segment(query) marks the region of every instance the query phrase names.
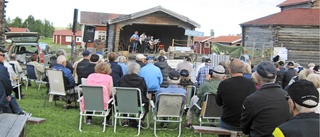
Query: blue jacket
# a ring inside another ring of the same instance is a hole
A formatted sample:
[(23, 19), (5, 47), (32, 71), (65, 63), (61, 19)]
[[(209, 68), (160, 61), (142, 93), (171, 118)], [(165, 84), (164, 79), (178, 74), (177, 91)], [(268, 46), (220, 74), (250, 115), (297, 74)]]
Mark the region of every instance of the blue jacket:
[[(187, 91), (183, 88), (182, 88), (177, 85), (170, 85), (166, 88), (160, 88), (160, 90), (156, 92), (156, 95), (155, 95), (158, 101), (158, 96), (160, 93), (179, 94), (185, 94), (183, 95), (187, 96)], [(183, 100), (185, 101), (185, 97)]]
[(149, 64), (146, 64), (146, 66), (142, 67), (139, 73), (139, 76), (143, 77), (145, 80), (147, 85), (148, 91), (158, 91), (160, 88), (161, 83), (162, 85), (163, 77), (160, 69), (151, 63), (147, 63)]
[(118, 85), (119, 87), (119, 83), (120, 79), (123, 75), (122, 69), (120, 65), (117, 64), (119, 63), (113, 62), (109, 62), (111, 66), (111, 69), (112, 71), (110, 75), (112, 76), (113, 82), (113, 86), (117, 87)]
[(68, 87), (66, 88), (70, 88), (75, 86), (75, 81), (70, 70), (62, 65), (61, 64), (57, 64), (50, 68), (52, 70), (59, 70), (63, 71), (64, 79), (65, 77), (67, 81), (68, 79), (68, 82), (66, 86)]
[(7, 96), (11, 95), (12, 91), (12, 87), (9, 74), (6, 67), (2, 64), (4, 63), (0, 63), (0, 111), (4, 110), (9, 107), (9, 103), (6, 98)]
[(125, 63), (119, 62), (118, 62), (118, 65), (120, 65), (122, 69), (123, 75), (124, 77), (125, 73), (126, 75), (128, 71), (128, 67)]

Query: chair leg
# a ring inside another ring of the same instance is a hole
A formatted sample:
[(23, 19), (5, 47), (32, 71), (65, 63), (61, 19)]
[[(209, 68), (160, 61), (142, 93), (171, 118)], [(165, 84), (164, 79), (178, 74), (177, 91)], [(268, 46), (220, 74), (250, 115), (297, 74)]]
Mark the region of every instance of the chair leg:
[(44, 109), (46, 107), (46, 103), (48, 96), (48, 94), (46, 94), (44, 104)]
[(115, 117), (114, 129), (114, 133), (116, 133), (116, 127), (117, 123), (115, 122), (117, 122), (117, 118)]
[(141, 127), (141, 119), (139, 119), (138, 123), (139, 121), (138, 128), (138, 134), (135, 136), (139, 136)]
[(79, 125), (79, 131), (82, 132), (81, 128), (82, 122), (82, 114), (81, 113), (83, 112), (80, 112), (80, 116)]
[(148, 129), (150, 125), (149, 124), (149, 113), (147, 113), (147, 129)]
[(156, 120), (154, 120), (154, 133), (155, 137), (157, 137), (156, 130)]
[(18, 90), (19, 102), (21, 100), (21, 96), (20, 85), (18, 83)]
[(181, 124), (182, 120), (180, 118), (179, 127), (179, 133), (178, 137), (180, 137), (181, 133)]
[(28, 78), (26, 81), (26, 90), (27, 90), (29, 82)]
[(40, 90), (40, 86), (41, 86), (39, 82), (38, 84), (38, 92)]
[(105, 125), (106, 121), (106, 115), (104, 118), (103, 131), (104, 132), (105, 132), (106, 124)]

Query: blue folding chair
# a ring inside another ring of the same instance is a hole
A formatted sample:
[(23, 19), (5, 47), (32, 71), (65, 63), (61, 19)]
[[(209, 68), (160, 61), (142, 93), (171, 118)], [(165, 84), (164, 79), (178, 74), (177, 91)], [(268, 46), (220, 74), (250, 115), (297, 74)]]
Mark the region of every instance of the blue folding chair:
[(46, 84), (47, 82), (42, 81), (42, 77), (40, 77), (40, 80), (37, 79), (35, 69), (33, 65), (26, 65), (27, 69), (27, 78), (28, 76), (27, 80), (26, 89), (27, 89), (29, 82), (30, 81), (34, 81), (37, 85), (38, 83), (38, 90), (40, 90), (40, 84)]

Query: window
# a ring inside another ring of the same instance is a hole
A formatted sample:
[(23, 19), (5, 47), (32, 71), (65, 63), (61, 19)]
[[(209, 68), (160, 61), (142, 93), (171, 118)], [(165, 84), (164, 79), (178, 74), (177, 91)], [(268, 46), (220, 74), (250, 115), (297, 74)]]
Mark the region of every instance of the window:
[(101, 40), (105, 40), (106, 36), (106, 31), (98, 31), (98, 39)]
[(82, 38), (80, 37), (76, 37), (76, 42), (81, 42), (82, 40)]
[(72, 42), (72, 37), (70, 36), (66, 36), (66, 40), (64, 41), (68, 42)]

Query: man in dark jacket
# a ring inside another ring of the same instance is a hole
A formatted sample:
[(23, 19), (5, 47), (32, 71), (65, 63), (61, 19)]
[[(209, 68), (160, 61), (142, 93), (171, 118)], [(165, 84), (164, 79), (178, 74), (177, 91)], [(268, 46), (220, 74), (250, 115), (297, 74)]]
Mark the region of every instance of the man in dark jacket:
[(262, 62), (257, 66), (258, 80), (258, 84), (261, 85), (260, 89), (248, 96), (245, 100), (242, 106), (243, 106), (241, 118), (241, 129), (243, 133), (247, 134), (251, 137), (272, 136), (272, 133), (275, 128), (286, 121), (290, 118), (289, 107), (288, 103), (285, 99), (286, 92), (281, 88), (281, 86), (275, 83), (276, 75), (277, 71), (275, 66), (270, 62)]
[(282, 88), (285, 88), (289, 83), (292, 78), (293, 77), (297, 75), (297, 72), (294, 68), (294, 63), (290, 61), (291, 62), (288, 62), (287, 66), (288, 70), (285, 72), (283, 74)]
[(110, 52), (108, 56), (109, 64), (110, 62), (112, 72), (111, 72), (110, 76), (111, 75), (113, 79), (113, 86), (115, 87), (119, 86), (119, 83), (120, 79), (123, 75), (122, 69), (120, 65), (116, 62), (115, 63), (116, 58), (116, 54), (114, 52)]
[(0, 83), (0, 113), (11, 113), (11, 110), (9, 106), (9, 101), (11, 100), (10, 96), (12, 93), (12, 87), (10, 77), (6, 67), (4, 66), (5, 54), (3, 54), (7, 51), (1, 48), (0, 49)]
[[(57, 64), (57, 58), (58, 56), (63, 55), (67, 57), (66, 53), (64, 49), (59, 49), (56, 53), (56, 54), (57, 55), (50, 58), (51, 62), (50, 60), (50, 64), (49, 68), (51, 68), (53, 66)], [(72, 64), (68, 61), (67, 62), (66, 68), (68, 68), (71, 72), (72, 74), (73, 72), (73, 68)]]
[(85, 78), (87, 78), (90, 74), (95, 73), (95, 67), (98, 62), (100, 57), (98, 57), (100, 56), (96, 54), (92, 54), (90, 58), (90, 62), (88, 66), (84, 67), (83, 72), (84, 79)]
[(173, 69), (167, 64), (169, 63), (165, 62), (165, 58), (163, 56), (159, 56), (158, 59), (158, 63), (157, 61), (154, 65), (158, 67), (159, 68), (160, 68), (163, 78), (163, 81), (161, 85), (159, 86), (162, 88), (167, 88), (169, 85), (168, 76), (169, 72)]
[(295, 116), (293, 118), (277, 127), (273, 132), (273, 136), (278, 137), (319, 137), (319, 131), (320, 115), (314, 112), (318, 104), (319, 100), (319, 93), (313, 84), (313, 83), (306, 80), (299, 80), (290, 85), (288, 89), (288, 94), (290, 94), (286, 96), (290, 108), (290, 112)]
[(137, 54), (136, 57), (136, 64), (137, 62), (140, 66), (140, 69), (146, 65), (146, 56), (145, 56), (142, 54)]
[[(141, 92), (142, 101), (145, 105), (144, 104), (144, 108), (146, 112), (142, 119), (143, 121), (149, 110), (149, 100), (147, 97), (147, 86), (145, 81), (143, 77), (138, 76), (138, 74), (140, 70), (140, 66), (138, 63), (132, 62), (128, 67), (128, 74), (124, 75), (120, 80), (119, 85), (119, 87), (126, 87), (139, 88)], [(127, 120), (123, 122), (123, 124), (124, 126), (128, 124), (128, 120)], [(143, 125), (143, 122), (142, 123)]]
[(81, 78), (84, 78), (83, 69), (87, 66), (89, 65), (90, 61), (90, 52), (86, 50), (82, 52), (83, 58), (83, 60), (79, 62), (76, 66), (77, 81), (77, 85), (80, 85), (81, 83)]

